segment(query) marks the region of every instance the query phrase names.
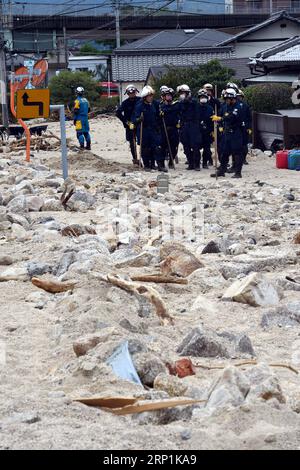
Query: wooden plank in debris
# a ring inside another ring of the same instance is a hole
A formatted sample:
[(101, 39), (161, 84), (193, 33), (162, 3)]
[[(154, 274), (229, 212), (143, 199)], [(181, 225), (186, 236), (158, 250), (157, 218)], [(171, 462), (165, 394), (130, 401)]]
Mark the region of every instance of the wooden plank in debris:
[(196, 404), (201, 403), (206, 403), (206, 400), (201, 400), (187, 399), (181, 400), (177, 399), (175, 400), (166, 400), (157, 402), (143, 403), (138, 403), (131, 405), (125, 406), (120, 408), (108, 409), (107, 410), (116, 415), (124, 415), (131, 414), (140, 413), (148, 411), (155, 411), (178, 406), (183, 406)]
[(163, 276), (159, 274), (151, 274), (149, 275), (139, 275), (131, 276), (132, 281), (146, 282), (161, 283), (170, 283), (186, 285), (188, 284), (188, 280), (185, 278), (179, 278), (172, 276)]
[(89, 406), (101, 407), (112, 408), (112, 409), (117, 408), (117, 409), (132, 405), (137, 402), (138, 398), (118, 397), (100, 397), (92, 396), (94, 397), (81, 398), (77, 398), (73, 400), (79, 402), (80, 402)]
[(73, 290), (77, 283), (76, 281), (72, 282), (70, 281), (64, 282), (42, 278), (33, 277), (31, 280), (32, 284), (39, 288), (51, 293), (58, 293), (65, 292), (69, 290)]

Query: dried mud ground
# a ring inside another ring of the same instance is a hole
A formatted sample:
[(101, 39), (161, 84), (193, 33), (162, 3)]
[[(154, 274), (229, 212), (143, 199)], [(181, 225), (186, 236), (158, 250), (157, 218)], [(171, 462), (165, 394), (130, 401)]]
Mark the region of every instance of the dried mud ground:
[[(132, 396), (139, 394), (137, 386), (114, 378), (102, 364), (89, 375), (73, 352), (73, 342), (80, 337), (109, 327), (116, 342), (126, 339), (133, 339), (165, 362), (178, 359), (177, 348), (191, 328), (200, 325), (216, 332), (228, 331), (249, 336), (258, 363), (284, 363), (300, 369), (300, 323), (262, 327), (261, 320), (267, 309), (240, 303), (222, 301), (221, 296), (235, 279), (221, 275), (219, 266), (244, 253), (250, 259), (263, 253), (264, 257), (274, 258), (274, 263), (263, 269), (276, 283), (286, 277), (299, 279), (300, 246), (293, 244), (293, 238), (300, 229), (300, 201), (299, 172), (275, 169), (274, 159), (261, 154), (250, 156), (241, 180), (231, 180), (229, 175), (216, 181), (209, 176), (212, 171), (190, 172), (185, 170), (183, 153), (180, 148), (180, 163), (175, 171), (169, 172), (170, 184), (169, 202), (174, 203), (196, 201), (206, 205), (204, 240), (186, 240), (186, 245), (205, 265), (190, 276), (188, 285), (155, 285), (175, 319), (174, 326), (161, 326), (155, 313), (145, 318), (138, 317), (136, 304), (129, 294), (91, 277), (89, 272), (73, 270), (67, 278), (79, 280), (79, 286), (73, 292), (53, 295), (37, 289), (29, 280), (0, 282), (0, 449), (175, 449), (179, 451), (186, 449), (300, 449), (300, 377), (288, 368), (273, 367), (272, 371), (280, 384), (284, 400), (258, 398), (235, 406), (230, 404), (212, 409), (195, 408), (188, 417), (182, 409), (176, 417), (158, 425), (151, 414), (119, 416), (72, 401), (72, 397), (87, 394)], [(148, 190), (148, 183), (156, 179), (156, 173), (147, 174), (132, 169), (127, 145), (124, 141), (123, 128), (115, 118), (103, 117), (91, 121), (93, 154), (70, 152), (69, 161), (70, 176), (77, 186), (95, 195), (96, 203), (90, 210), (30, 212), (31, 221), (49, 215), (61, 226), (74, 223), (88, 225), (97, 218), (101, 206), (107, 204), (110, 192), (135, 188), (137, 201), (153, 197), (154, 191)], [(81, 242), (64, 238), (56, 231), (36, 232), (32, 228), (24, 238), (12, 237), (1, 234), (0, 255), (9, 255), (15, 260), (13, 266), (20, 267), (29, 261), (55, 263), (64, 250)], [(192, 392), (184, 396), (204, 397), (211, 385), (222, 374), (222, 370), (198, 368), (196, 376), (181, 379)], [(238, 252), (201, 255), (202, 248), (211, 240), (227, 234), (242, 249)], [(35, 153), (30, 168), (43, 164), (53, 179), (61, 177), (59, 151)], [(0, 158), (12, 161), (3, 169), (10, 175), (17, 175), (28, 171), (22, 155), (3, 153)], [(116, 269), (112, 264), (102, 265), (101, 256), (95, 272), (152, 273), (157, 270), (155, 262), (145, 267)], [(282, 308), (289, 302), (300, 302), (300, 290), (290, 288), (283, 283), (280, 304)], [(226, 366), (236, 363), (240, 357), (230, 359), (193, 357), (195, 363)], [(119, 325), (120, 320), (125, 318), (140, 329), (135, 334)], [(67, 133), (76, 145), (72, 124), (67, 122)], [(199, 308), (191, 308), (199, 295), (203, 296)], [(252, 237), (258, 243), (250, 248), (245, 241)], [(1, 181), (0, 191), (10, 191), (9, 185)], [(39, 186), (38, 194), (45, 198), (47, 189)], [(49, 126), (57, 135), (60, 129), (55, 122)], [(104, 231), (98, 222), (97, 235), (104, 237)], [(283, 262), (290, 256), (294, 257), (291, 264)], [(286, 196), (291, 193), (296, 197), (290, 202)], [(247, 371), (248, 366), (236, 368), (241, 372)], [(160, 240), (152, 244), (159, 250)], [(8, 267), (0, 266), (0, 274)], [(148, 240), (144, 240), (139, 246), (145, 246)]]

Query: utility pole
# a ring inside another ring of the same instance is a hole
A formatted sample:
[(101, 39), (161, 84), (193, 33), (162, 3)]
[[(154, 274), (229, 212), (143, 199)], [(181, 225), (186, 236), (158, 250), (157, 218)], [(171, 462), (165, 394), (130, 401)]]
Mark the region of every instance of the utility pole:
[[(114, 0), (113, 3), (115, 10), (115, 14), (116, 34), (116, 48), (118, 48), (121, 46), (120, 31), (120, 0)], [(120, 105), (122, 100), (121, 93), (122, 95), (122, 89), (120, 81), (118, 85), (119, 91), (119, 99)], [(116, 60), (117, 70), (119, 69), (118, 58), (117, 54), (116, 56)]]
[(273, 0), (270, 0), (269, 5), (270, 15), (274, 14), (273, 13)]
[(179, 17), (181, 9), (182, 9), (181, 4), (182, 4), (182, 0), (176, 0), (176, 4), (177, 18), (177, 22), (176, 29), (181, 29)]
[(8, 107), (7, 102), (7, 85), (6, 62), (5, 46), (4, 29), (4, 23), (5, 19), (3, 6), (3, 0), (1, 0), (0, 5), (0, 96), (2, 116), (2, 125), (6, 128), (10, 127), (9, 126)]
[(119, 48), (121, 44), (120, 35), (120, 0), (116, 0), (114, 1), (115, 11), (116, 31), (116, 47)]
[(66, 70), (68, 67), (68, 61), (69, 57), (68, 50), (68, 44), (66, 30), (66, 26), (63, 26), (63, 34), (64, 48), (64, 52), (65, 60)]

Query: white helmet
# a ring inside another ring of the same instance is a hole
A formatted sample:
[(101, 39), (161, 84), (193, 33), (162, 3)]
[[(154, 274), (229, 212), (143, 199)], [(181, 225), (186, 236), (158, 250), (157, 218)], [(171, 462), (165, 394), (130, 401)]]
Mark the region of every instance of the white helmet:
[(84, 92), (84, 88), (80, 86), (76, 88), (76, 93), (79, 94), (83, 94)]
[(236, 98), (237, 94), (236, 90), (232, 88), (228, 88), (225, 90), (224, 97), (225, 99), (230, 98)]
[(183, 92), (187, 93), (191, 93), (190, 87), (188, 85), (184, 84), (177, 87), (177, 93)]
[(209, 90), (213, 90), (214, 88), (214, 86), (212, 84), (208, 83), (206, 83), (203, 87), (204, 89)]
[(141, 93), (141, 97), (144, 98), (150, 95), (154, 95), (155, 92), (154, 91), (152, 87), (148, 85), (146, 85), (143, 89)]
[(136, 92), (139, 92), (136, 87), (132, 84), (130, 84), (126, 87), (124, 95), (125, 94)]
[(235, 89), (233, 90), (238, 91), (238, 87), (235, 83), (231, 82), (228, 82), (226, 86), (227, 89)]
[(165, 85), (162, 85), (160, 88), (160, 93), (162, 94), (168, 91), (169, 89), (169, 87)]
[(237, 93), (237, 97), (238, 96), (244, 97), (245, 96), (244, 93), (240, 88)]

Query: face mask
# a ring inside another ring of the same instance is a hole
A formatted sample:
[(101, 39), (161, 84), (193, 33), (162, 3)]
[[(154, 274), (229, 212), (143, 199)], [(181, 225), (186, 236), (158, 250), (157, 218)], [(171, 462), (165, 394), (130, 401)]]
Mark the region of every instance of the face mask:
[(180, 101), (184, 101), (186, 99), (186, 95), (187, 94), (183, 93), (179, 95), (179, 99)]
[(203, 104), (207, 103), (208, 99), (207, 101), (207, 98), (200, 98), (200, 103), (204, 103)]

